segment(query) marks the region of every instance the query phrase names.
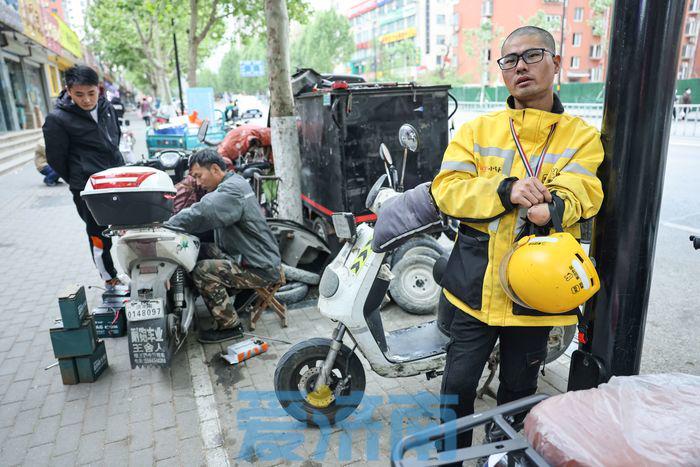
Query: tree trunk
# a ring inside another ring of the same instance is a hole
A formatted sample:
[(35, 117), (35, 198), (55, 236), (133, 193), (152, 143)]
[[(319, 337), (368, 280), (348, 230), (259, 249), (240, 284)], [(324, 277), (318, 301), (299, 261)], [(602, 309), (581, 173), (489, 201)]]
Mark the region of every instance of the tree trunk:
[(265, 0), (265, 9), (267, 24), (268, 50), (267, 54), (270, 94), (270, 115), (272, 139), (272, 147), (275, 157), (275, 174), (281, 178), (278, 191), (279, 217), (303, 223), (301, 196), (301, 167), (298, 135), (294, 110), (290, 73), (290, 61), (288, 35), (289, 24), (286, 0)]
[(187, 80), (189, 87), (197, 87), (197, 63), (199, 42), (197, 40), (198, 7), (198, 0), (190, 0), (190, 22), (188, 34), (188, 63)]

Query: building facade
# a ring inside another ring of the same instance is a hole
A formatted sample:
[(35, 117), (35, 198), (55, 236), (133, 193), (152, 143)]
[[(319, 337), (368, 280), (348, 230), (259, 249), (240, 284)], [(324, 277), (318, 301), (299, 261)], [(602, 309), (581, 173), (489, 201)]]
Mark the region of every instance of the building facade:
[[(562, 65), (561, 82), (595, 82), (604, 80), (607, 39), (609, 24), (609, 7), (594, 11), (588, 0), (474, 0), (459, 0), (454, 7), (455, 32), (452, 38), (455, 52), (453, 59), (459, 75), (468, 77), (469, 82), (490, 85), (502, 84), (496, 60), (501, 56), (500, 48), (505, 38), (512, 30), (527, 24), (539, 26), (551, 32), (557, 45), (557, 52), (562, 54)], [(562, 44), (562, 26), (564, 31)]]
[[(608, 53), (611, 12), (609, 7), (592, 8), (590, 0), (497, 0), (458, 0), (454, 6), (454, 23), (452, 65), (456, 67), (457, 74), (466, 77), (471, 84), (501, 85), (500, 74), (496, 61), (500, 56), (500, 46), (509, 32), (526, 24), (533, 24), (549, 30), (553, 35), (557, 44), (557, 50), (562, 56), (561, 83), (605, 81), (606, 66)], [(697, 47), (700, 30), (700, 0), (682, 0), (686, 3), (677, 74), (678, 79), (700, 78), (700, 52)], [(562, 25), (564, 30), (562, 44)]]
[(362, 75), (369, 79), (389, 79), (408, 80), (417, 79), (420, 74), (438, 70), (445, 67), (447, 58), (449, 63), (449, 40), (454, 0), (364, 0), (353, 5), (345, 13), (351, 24), (351, 30), (355, 40), (356, 51), (350, 62), (351, 72)]
[(62, 71), (83, 60), (82, 46), (76, 35), (62, 19), (63, 9), (61, 0), (24, 0), (20, 2), (11, 2), (0, 0), (0, 132), (40, 128), (47, 113), (51, 110), (54, 101), (62, 87)]

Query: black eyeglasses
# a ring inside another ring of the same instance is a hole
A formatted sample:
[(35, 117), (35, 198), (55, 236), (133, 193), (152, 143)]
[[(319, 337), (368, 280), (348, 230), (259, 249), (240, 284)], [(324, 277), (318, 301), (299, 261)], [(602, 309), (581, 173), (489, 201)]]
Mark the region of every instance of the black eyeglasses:
[(554, 53), (544, 48), (533, 48), (525, 51), (521, 54), (512, 53), (504, 56), (498, 59), (497, 62), (499, 66), (502, 70), (508, 70), (516, 67), (520, 58), (527, 64), (534, 64), (542, 61), (546, 52), (554, 56)]

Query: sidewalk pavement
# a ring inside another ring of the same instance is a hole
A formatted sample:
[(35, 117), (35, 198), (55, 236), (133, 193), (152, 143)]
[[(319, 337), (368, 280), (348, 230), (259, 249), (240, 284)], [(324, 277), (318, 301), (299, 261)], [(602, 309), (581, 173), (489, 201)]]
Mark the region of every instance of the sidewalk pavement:
[[(176, 357), (171, 370), (130, 368), (126, 338), (106, 340), (109, 368), (96, 383), (62, 386), (58, 368), (43, 369), (55, 362), (47, 330), (58, 315), (57, 294), (67, 284), (102, 285), (92, 263), (82, 223), (77, 214), (65, 184), (53, 188), (45, 187), (32, 165), (0, 177), (0, 289), (0, 319), (4, 324), (0, 331), (0, 465), (230, 465), (387, 465), (392, 444), (414, 427), (436, 423), (440, 378), (427, 381), (424, 376), (387, 380), (372, 373), (364, 360), (368, 388), (359, 411), (338, 426), (322, 430), (306, 427), (283, 413), (272, 391), (276, 362), (290, 346), (273, 342), (268, 352), (233, 368), (219, 357), (224, 345), (201, 346), (192, 337)], [(330, 337), (333, 324), (319, 315), (311, 299), (289, 311), (289, 328), (281, 328), (277, 316), (268, 311), (258, 323), (257, 333), (294, 342), (313, 337)], [(548, 367), (547, 376), (541, 380), (540, 390), (551, 394), (565, 390), (568, 358), (564, 357)], [(387, 331), (426, 320), (393, 308), (382, 312)], [(100, 299), (100, 289), (87, 289), (90, 307)], [(489, 397), (477, 402), (477, 411), (495, 405)]]

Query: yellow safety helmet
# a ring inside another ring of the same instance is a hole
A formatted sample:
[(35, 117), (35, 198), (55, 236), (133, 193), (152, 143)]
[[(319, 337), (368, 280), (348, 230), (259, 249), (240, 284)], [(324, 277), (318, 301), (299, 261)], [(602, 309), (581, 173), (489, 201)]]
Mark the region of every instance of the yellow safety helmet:
[(583, 304), (599, 290), (600, 284), (599, 277), (591, 260), (584, 251), (579, 243), (570, 233), (559, 232), (546, 236), (528, 236), (519, 240), (502, 260), (500, 267), (500, 278), (502, 287), (512, 301), (525, 307), (548, 313), (560, 313), (569, 311)]

